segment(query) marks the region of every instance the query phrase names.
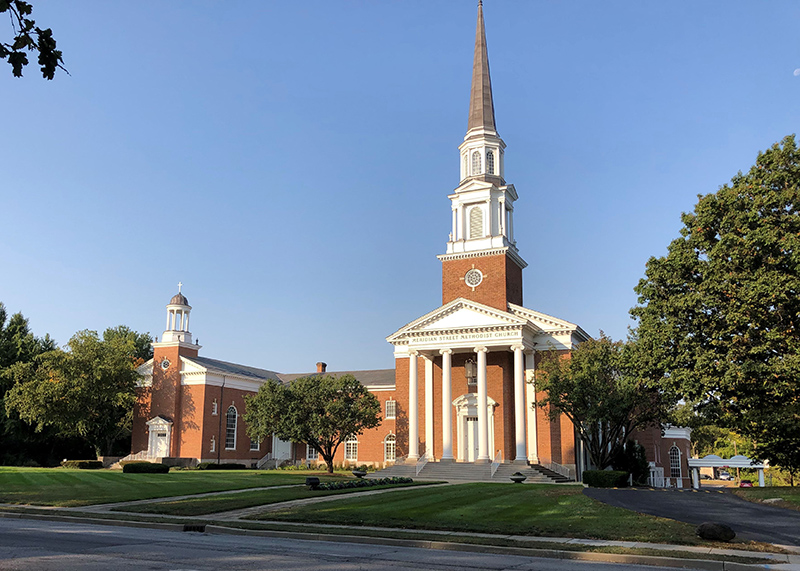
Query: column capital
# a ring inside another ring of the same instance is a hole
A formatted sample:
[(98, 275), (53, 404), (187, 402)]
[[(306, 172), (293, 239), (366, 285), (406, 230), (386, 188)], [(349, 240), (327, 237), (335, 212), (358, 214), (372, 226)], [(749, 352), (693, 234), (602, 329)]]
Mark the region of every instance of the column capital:
[(487, 347), (483, 346), (478, 346), (473, 350), (477, 353), (482, 353), (480, 352), (487, 353), (488, 353), (489, 349)]
[(440, 349), (439, 351), (439, 354), (443, 355), (448, 354), (452, 354), (453, 352), (453, 350), (448, 348), (444, 349)]
[(526, 347), (522, 344), (513, 344), (515, 345), (511, 345), (510, 349), (513, 351), (515, 351), (519, 350), (524, 352), (525, 348)]
[(409, 356), (415, 356), (419, 355), (419, 351), (415, 349), (409, 349), (408, 352)]

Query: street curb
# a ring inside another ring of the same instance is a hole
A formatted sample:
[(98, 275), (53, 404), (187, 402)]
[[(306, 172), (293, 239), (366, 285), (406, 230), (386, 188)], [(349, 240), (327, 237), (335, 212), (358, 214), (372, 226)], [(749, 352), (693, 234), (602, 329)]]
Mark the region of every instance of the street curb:
[[(209, 524), (205, 526), (205, 533), (212, 533), (218, 535), (233, 535), (350, 543), (431, 549), (447, 551), (457, 551), (556, 559), (646, 565), (690, 569), (700, 569), (706, 571), (748, 571), (774, 568), (775, 564), (746, 564), (712, 560), (680, 558), (657, 556), (571, 551), (471, 544), (430, 540), (399, 539), (350, 535), (327, 534), (316, 532), (301, 532), (239, 529)], [(179, 524), (100, 519), (52, 514), (38, 514), (7, 512), (0, 511), (0, 518), (37, 520), (127, 527), (146, 528), (183, 532), (185, 525)]]

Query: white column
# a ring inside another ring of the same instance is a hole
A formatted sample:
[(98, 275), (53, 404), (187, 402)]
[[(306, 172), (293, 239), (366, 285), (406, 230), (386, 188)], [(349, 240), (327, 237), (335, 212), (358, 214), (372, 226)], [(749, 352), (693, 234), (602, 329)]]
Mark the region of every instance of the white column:
[(419, 444), (418, 431), (418, 398), (417, 375), (417, 351), (411, 350), (409, 353), (409, 404), (408, 417), (409, 421), (408, 434), (408, 458), (414, 460), (419, 459), (419, 453), (418, 448)]
[(509, 237), (508, 235), (509, 240), (513, 243), (515, 243), (514, 234), (513, 214), (513, 210), (509, 210)]
[(190, 314), (188, 311), (185, 316), (185, 331), (189, 332), (189, 320)]
[(527, 421), (528, 451), (528, 460), (533, 463), (539, 462), (538, 455), (537, 430), (537, 416), (535, 388), (534, 384), (535, 366), (534, 351), (525, 352), (526, 369), (525, 373), (526, 377), (526, 401)]
[(505, 200), (500, 200), (500, 235), (507, 236), (506, 219), (506, 215)]
[(434, 397), (433, 374), (434, 365), (432, 357), (424, 356), (425, 372), (425, 444), (426, 454), (429, 461), (434, 460)]
[(442, 356), (442, 429), (443, 447), (441, 460), (453, 461), (452, 428), (452, 417), (451, 370), (452, 367), (451, 362), (452, 349), (443, 349), (439, 351)]
[(520, 343), (511, 347), (514, 352), (514, 390), (515, 412), (515, 427), (516, 449), (515, 462), (527, 464), (526, 449), (526, 430), (525, 415), (526, 411), (525, 398), (525, 375), (523, 347)]
[(166, 322), (166, 330), (170, 330), (170, 322), (171, 310), (168, 310), (168, 312)]
[(758, 468), (758, 475), (759, 487), (765, 487), (764, 469), (760, 468), (759, 470)]
[(477, 385), (478, 431), (478, 455), (477, 462), (489, 462), (488, 445), (488, 407), (487, 380), (486, 376), (487, 372), (487, 360), (486, 356), (488, 351), (487, 347), (477, 347), (475, 350), (477, 354)]
[(451, 240), (455, 242), (458, 238), (457, 225), (457, 211), (454, 205), (452, 208), (452, 236)]

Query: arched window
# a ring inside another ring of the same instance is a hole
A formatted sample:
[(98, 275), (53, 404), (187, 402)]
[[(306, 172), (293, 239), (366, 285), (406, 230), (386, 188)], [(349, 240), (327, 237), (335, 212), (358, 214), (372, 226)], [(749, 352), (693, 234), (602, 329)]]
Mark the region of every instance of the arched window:
[(476, 150), (472, 154), (472, 175), (476, 175), (481, 174), (481, 156), (480, 152)]
[(390, 434), (385, 437), (384, 442), (384, 461), (395, 461), (396, 457), (396, 437), (394, 434)]
[(216, 441), (215, 436), (212, 435), (211, 437), (210, 444), (210, 452), (215, 452), (216, 450)]
[(227, 409), (226, 420), (226, 427), (225, 448), (229, 450), (234, 450), (236, 446), (237, 424), (238, 417), (236, 408), (232, 405)]
[(670, 478), (682, 478), (681, 461), (681, 456), (680, 451), (676, 445), (674, 445), (669, 449), (670, 469)]
[(492, 150), (488, 150), (486, 154), (486, 170), (487, 174), (495, 174), (494, 165), (494, 154)]
[(468, 166), (469, 168), (468, 159), (468, 154), (465, 153), (463, 156), (463, 160), (462, 171), (463, 172), (462, 179), (468, 177), (466, 176), (469, 176)]
[(358, 457), (358, 439), (354, 436), (349, 436), (345, 442), (345, 461), (357, 461)]
[(469, 215), (469, 235), (470, 239), (480, 238), (483, 237), (483, 214), (482, 209), (478, 206), (471, 208)]

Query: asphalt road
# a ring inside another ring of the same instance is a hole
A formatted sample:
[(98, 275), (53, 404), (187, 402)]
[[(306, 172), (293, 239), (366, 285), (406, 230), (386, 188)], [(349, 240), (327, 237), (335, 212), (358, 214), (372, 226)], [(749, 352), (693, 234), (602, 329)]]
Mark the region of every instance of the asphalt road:
[(587, 488), (583, 491), (588, 496), (605, 503), (642, 513), (663, 517), (698, 525), (704, 522), (720, 522), (729, 525), (740, 538), (794, 546), (800, 546), (800, 512), (746, 501), (739, 498), (728, 492), (663, 489), (652, 490), (646, 489), (613, 489)]
[(363, 570), (378, 571), (430, 570), (435, 571), (505, 570), (524, 571), (532, 570), (655, 571), (664, 568), (556, 560), (550, 559), (385, 546), (176, 532), (153, 529), (116, 527), (19, 519), (0, 519), (0, 570), (72, 571), (128, 571), (159, 570), (182, 571), (218, 570), (349, 571)]

